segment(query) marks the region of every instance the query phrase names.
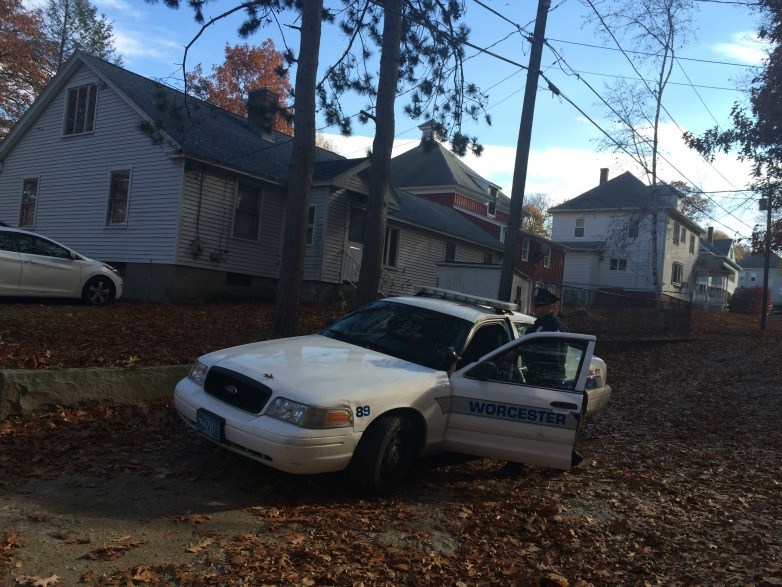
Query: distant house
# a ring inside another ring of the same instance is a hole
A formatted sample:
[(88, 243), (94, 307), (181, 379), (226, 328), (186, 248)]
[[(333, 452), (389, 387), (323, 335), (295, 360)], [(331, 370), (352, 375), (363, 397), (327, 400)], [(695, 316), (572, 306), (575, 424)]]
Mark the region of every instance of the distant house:
[[(277, 98), (262, 90), (251, 92), (246, 119), (104, 61), (76, 52), (0, 145), (0, 219), (48, 235), (90, 256), (116, 265), (125, 275), (125, 297), (171, 301), (202, 297), (273, 297), (280, 262), (292, 138), (272, 130), (264, 113), (265, 101)], [(323, 149), (317, 149), (306, 239), (304, 296), (309, 299), (331, 298), (351, 286), (357, 276), (367, 195), (367, 159), (347, 159)], [(391, 196), (384, 262), (382, 293), (412, 292), (419, 285), (435, 285), (437, 262), (452, 258), (474, 263), (501, 256), (502, 242), (457, 213), (397, 189)]]
[[(740, 269), (738, 277), (738, 283), (739, 287), (750, 288), (763, 286), (764, 278), (765, 257), (763, 253), (760, 253), (747, 257), (738, 262)], [(770, 291), (772, 303), (777, 307), (782, 305), (782, 258), (777, 254), (772, 252), (770, 257), (768, 286)]]
[(695, 288), (692, 294), (692, 299), (694, 306), (706, 310), (726, 311), (729, 299), (737, 287), (738, 276), (741, 268), (735, 259), (734, 239), (713, 239), (713, 228), (709, 226), (705, 238), (700, 238), (699, 254), (694, 266), (693, 271)]
[(597, 291), (633, 297), (654, 297), (652, 219), (657, 217), (657, 266), (664, 299), (690, 300), (694, 288), (693, 271), (699, 252), (700, 235), (704, 230), (680, 211), (679, 203), (681, 194), (671, 186), (660, 184), (653, 188), (645, 184), (628, 172), (608, 180), (608, 169), (602, 169), (598, 186), (549, 210), (553, 218), (552, 239), (568, 247), (564, 271), (564, 285), (570, 290), (567, 295), (593, 297)]
[[(507, 228), (510, 200), (497, 185), (484, 179), (446, 148), (439, 139), (436, 124), (430, 121), (419, 126), (423, 136), (417, 146), (391, 160), (391, 183), (395, 186), (454, 211), (504, 244)], [(561, 294), (566, 247), (551, 239), (522, 230), (518, 242), (514, 265), (518, 276), (514, 279), (513, 300), (524, 310), (528, 310), (534, 287), (545, 287)], [(476, 270), (468, 265), (473, 261), (462, 258), (455, 247), (451, 247), (442, 261), (450, 267), (440, 273), (465, 284), (470, 283)], [(488, 264), (501, 264), (502, 257), (499, 252), (479, 261)], [(456, 274), (459, 262), (465, 262), (464, 272), (469, 273), (460, 279)]]

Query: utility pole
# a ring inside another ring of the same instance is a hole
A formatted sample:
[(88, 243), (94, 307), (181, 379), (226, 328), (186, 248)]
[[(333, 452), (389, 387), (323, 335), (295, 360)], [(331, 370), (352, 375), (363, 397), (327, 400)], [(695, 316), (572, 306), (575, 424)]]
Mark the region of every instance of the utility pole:
[(498, 291), (498, 299), (508, 301), (512, 300), (512, 288), (515, 260), (516, 245), (520, 229), (531, 139), (532, 126), (542, 54), (547, 17), (551, 0), (539, 0), (533, 36), (531, 42), (531, 49), (515, 160), (508, 225), (505, 236), (503, 260)]
[(771, 225), (773, 205), (773, 198), (770, 190), (765, 199), (761, 199), (760, 205), (760, 209), (763, 210), (764, 200), (767, 212), (766, 227), (766, 231), (764, 247), (764, 269), (763, 286), (760, 325), (761, 330), (766, 330), (766, 318), (768, 302), (768, 288), (771, 250)]

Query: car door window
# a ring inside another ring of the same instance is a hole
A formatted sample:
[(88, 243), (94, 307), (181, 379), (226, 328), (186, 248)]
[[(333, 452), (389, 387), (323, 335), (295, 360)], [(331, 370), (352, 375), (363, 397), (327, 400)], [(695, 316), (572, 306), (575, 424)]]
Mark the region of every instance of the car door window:
[(479, 327), (474, 333), (461, 355), (456, 367), (457, 370), (477, 360), (492, 351), (511, 341), (508, 331), (502, 323), (496, 322)]
[(14, 245), (13, 240), (10, 234), (2, 232), (0, 232), (0, 251), (14, 251)]
[(585, 353), (588, 345), (587, 341), (538, 338), (515, 346), (487, 360), (488, 367), (480, 366), (470, 371), (466, 375), (500, 382), (521, 384), (539, 387), (567, 390), (574, 389)]
[(53, 242), (43, 238), (31, 235), (19, 234), (17, 240), (20, 252), (50, 257), (63, 258), (70, 258), (70, 251), (59, 245)]

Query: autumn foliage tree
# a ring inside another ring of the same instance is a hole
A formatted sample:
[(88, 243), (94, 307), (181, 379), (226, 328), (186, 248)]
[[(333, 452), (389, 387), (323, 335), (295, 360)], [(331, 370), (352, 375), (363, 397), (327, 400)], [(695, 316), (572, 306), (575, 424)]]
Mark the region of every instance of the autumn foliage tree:
[(551, 233), (552, 221), (551, 217), (548, 213), (548, 209), (550, 205), (547, 194), (539, 193), (526, 194), (524, 201), (523, 210), (530, 215), (524, 221), (522, 227), (529, 232), (541, 236), (550, 237)]
[(280, 98), (280, 110), (276, 113), (275, 130), (293, 135), (293, 128), (291, 116), (287, 114), (286, 98), (290, 95), (291, 87), (283, 56), (276, 48), (272, 39), (268, 39), (259, 46), (252, 46), (248, 44), (225, 45), (225, 61), (221, 65), (213, 66), (211, 75), (204, 75), (200, 63), (187, 77), (189, 87), (195, 95), (238, 115), (247, 116), (246, 106), (248, 94), (251, 90), (266, 88), (276, 93)]
[(43, 19), (39, 13), (26, 9), (20, 0), (0, 0), (0, 138), (4, 137), (50, 80), (51, 76), (46, 65), (54, 55), (54, 47), (44, 40), (43, 27)]

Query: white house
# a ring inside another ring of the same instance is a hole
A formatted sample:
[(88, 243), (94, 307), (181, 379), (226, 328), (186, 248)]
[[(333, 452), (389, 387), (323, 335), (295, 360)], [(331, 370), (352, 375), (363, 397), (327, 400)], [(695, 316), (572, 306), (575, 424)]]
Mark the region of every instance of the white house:
[(652, 218), (657, 217), (657, 266), (664, 299), (690, 300), (693, 289), (693, 269), (698, 258), (701, 227), (682, 213), (679, 205), (680, 193), (665, 183), (652, 188), (627, 172), (608, 180), (608, 169), (601, 169), (599, 186), (548, 210), (553, 217), (552, 239), (568, 247), (564, 271), (564, 283), (568, 295), (593, 297), (596, 291), (645, 298), (654, 296)]
[(738, 277), (741, 267), (736, 261), (734, 243), (733, 239), (713, 239), (713, 227), (708, 227), (705, 237), (700, 239), (700, 252), (693, 269), (695, 287), (692, 296), (692, 300), (696, 307), (707, 310), (725, 311), (731, 296), (737, 287)]
[[(738, 276), (738, 283), (739, 287), (750, 288), (763, 286), (764, 277), (765, 257), (763, 253), (759, 253), (743, 259), (738, 263), (741, 269)], [(777, 254), (772, 252), (770, 257), (768, 287), (770, 291), (772, 303), (776, 306), (782, 305), (782, 258)]]

